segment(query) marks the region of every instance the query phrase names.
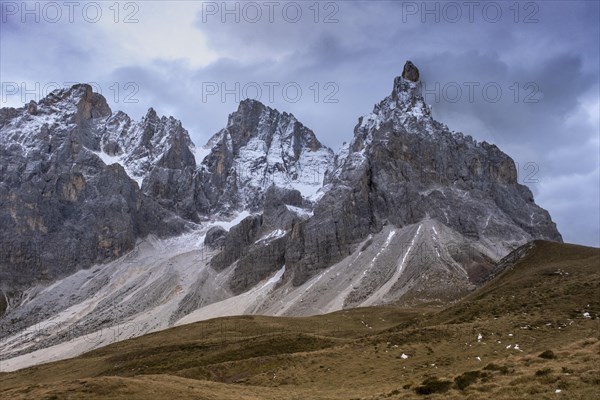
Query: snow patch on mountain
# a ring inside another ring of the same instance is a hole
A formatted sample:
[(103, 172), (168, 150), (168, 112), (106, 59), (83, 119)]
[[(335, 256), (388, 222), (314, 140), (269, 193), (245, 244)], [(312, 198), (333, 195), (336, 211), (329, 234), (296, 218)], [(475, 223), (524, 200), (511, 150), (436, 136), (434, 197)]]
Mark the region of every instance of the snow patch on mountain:
[(119, 161), (126, 169), (131, 177), (139, 182), (145, 177), (170, 148), (176, 136), (180, 136), (192, 153), (197, 154), (198, 158), (202, 156), (202, 148), (197, 149), (192, 142), (187, 131), (183, 127), (180, 121), (172, 117), (159, 117), (154, 109), (150, 108), (145, 116), (139, 121), (134, 121), (126, 114), (120, 111), (106, 119), (99, 129), (102, 134), (100, 144), (102, 152), (112, 157), (117, 157)]
[(303, 217), (308, 218), (312, 217), (314, 214), (313, 212), (302, 208), (288, 205), (285, 206), (288, 210), (293, 212), (299, 216)]

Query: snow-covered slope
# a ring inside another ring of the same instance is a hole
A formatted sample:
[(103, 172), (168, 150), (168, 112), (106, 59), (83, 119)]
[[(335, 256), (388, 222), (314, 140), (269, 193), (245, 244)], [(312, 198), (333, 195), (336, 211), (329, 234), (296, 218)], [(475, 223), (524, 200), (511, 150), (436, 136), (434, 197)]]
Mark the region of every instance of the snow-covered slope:
[(227, 127), (215, 134), (206, 145), (212, 149), (200, 165), (201, 185), (206, 202), (206, 212), (228, 212), (232, 210), (245, 209), (257, 210), (264, 208), (262, 203), (266, 189), (274, 185), (279, 187), (298, 190), (309, 201), (313, 201), (322, 186), (325, 173), (330, 166), (333, 158), (333, 152), (319, 142), (313, 132), (300, 123), (292, 114), (282, 113), (254, 100), (245, 100), (240, 103), (238, 110), (229, 116)]
[(143, 180), (153, 168), (165, 155), (172, 145), (174, 140), (182, 140), (189, 149), (195, 153), (196, 149), (190, 138), (188, 133), (182, 126), (181, 122), (172, 117), (159, 117), (154, 109), (150, 108), (145, 116), (139, 121), (132, 120), (127, 114), (119, 111), (102, 122), (98, 128), (101, 133), (100, 146), (101, 150), (97, 153), (108, 163), (118, 162), (124, 167), (130, 176), (138, 182), (141, 188)]

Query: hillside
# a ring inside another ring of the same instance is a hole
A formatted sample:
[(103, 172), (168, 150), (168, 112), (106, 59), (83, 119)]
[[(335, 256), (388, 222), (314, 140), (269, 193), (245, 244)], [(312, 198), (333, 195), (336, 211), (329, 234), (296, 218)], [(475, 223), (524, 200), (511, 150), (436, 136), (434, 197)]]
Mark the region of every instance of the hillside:
[(542, 241), (533, 241), (516, 250), (497, 263), (498, 269), (502, 271), (497, 277), (481, 288), (468, 296), (455, 306), (449, 308), (438, 315), (436, 321), (454, 323), (507, 315), (525, 319), (532, 327), (536, 322), (551, 323), (555, 326), (583, 318), (585, 313), (597, 316), (600, 312), (600, 274), (599, 249), (571, 244), (560, 245), (554, 242)]
[(513, 252), (499, 263), (503, 271), (474, 293), (446, 309), (402, 309), (394, 307), (357, 308), (319, 316), (298, 318), (253, 316), (227, 317), (185, 325), (117, 343), (75, 358), (0, 375), (0, 395), (4, 399), (157, 399), (171, 397), (182, 399), (408, 399), (414, 398), (487, 399), (547, 398), (590, 399), (598, 398), (600, 383), (600, 343), (598, 335), (600, 307), (600, 249), (541, 241), (535, 241)]

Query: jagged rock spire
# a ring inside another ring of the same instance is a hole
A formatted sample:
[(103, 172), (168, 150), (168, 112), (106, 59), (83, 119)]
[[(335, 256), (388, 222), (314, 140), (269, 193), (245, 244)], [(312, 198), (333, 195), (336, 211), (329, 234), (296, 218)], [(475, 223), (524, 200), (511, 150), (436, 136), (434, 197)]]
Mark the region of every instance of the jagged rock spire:
[(402, 77), (407, 80), (409, 80), (413, 82), (415, 82), (419, 81), (419, 71), (417, 67), (410, 61), (406, 61), (406, 62), (403, 69)]
[[(404, 109), (404, 111), (410, 111), (411, 108), (418, 103), (422, 107), (422, 111), (429, 115), (429, 107), (426, 106), (422, 95), (422, 89), (419, 70), (411, 61), (406, 61), (401, 75), (396, 77), (394, 81), (394, 85), (391, 98), (398, 103), (398, 107)], [(406, 105), (410, 105), (407, 109)]]

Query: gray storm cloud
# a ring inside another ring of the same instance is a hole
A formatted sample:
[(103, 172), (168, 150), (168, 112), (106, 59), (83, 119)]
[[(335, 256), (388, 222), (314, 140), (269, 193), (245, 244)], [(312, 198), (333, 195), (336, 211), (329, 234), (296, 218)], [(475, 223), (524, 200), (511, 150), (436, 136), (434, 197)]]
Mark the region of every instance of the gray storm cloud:
[[(247, 2), (228, 2), (228, 10), (221, 9), (223, 2), (190, 3), (154, 2), (150, 6), (138, 1), (137, 22), (129, 26), (121, 23), (128, 10), (123, 9), (116, 24), (110, 10), (103, 8), (103, 21), (94, 24), (78, 18), (49, 23), (42, 14), (39, 23), (30, 15), (22, 23), (22, 14), (3, 3), (0, 30), (0, 70), (3, 87), (2, 107), (22, 104), (23, 93), (6, 94), (9, 83), (26, 84), (25, 101), (39, 96), (44, 86), (51, 82), (97, 82), (114, 110), (122, 109), (137, 118), (152, 106), (159, 112), (181, 119), (197, 144), (202, 144), (226, 123), (227, 117), (244, 95), (256, 97), (270, 106), (293, 113), (333, 149), (351, 138), (358, 117), (372, 110), (372, 105), (390, 93), (394, 77), (400, 74), (405, 60), (410, 59), (419, 67), (435, 117), (453, 129), (496, 144), (517, 161), (521, 179), (533, 189), (538, 203), (550, 211), (566, 241), (599, 246), (599, 180), (599, 3), (583, 1), (522, 2), (515, 8), (513, 2), (477, 2), (471, 14), (462, 2), (322, 2), (296, 2), (303, 14), (296, 22), (294, 2), (280, 2), (271, 19), (265, 2), (253, 2), (262, 12), (260, 19)], [(165, 55), (164, 50), (133, 57), (130, 48), (134, 40), (154, 40), (158, 29), (181, 51)], [(173, 26), (173, 19), (159, 18), (162, 13), (194, 13), (186, 27)], [(201, 58), (208, 48), (204, 65), (188, 61)], [(190, 31), (202, 36), (203, 42), (191, 38)], [(301, 97), (293, 97), (296, 89), (301, 88)], [(135, 90), (124, 85), (134, 82)]]

